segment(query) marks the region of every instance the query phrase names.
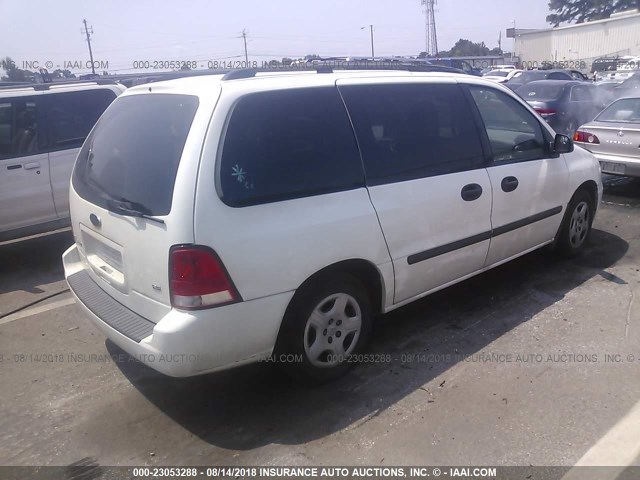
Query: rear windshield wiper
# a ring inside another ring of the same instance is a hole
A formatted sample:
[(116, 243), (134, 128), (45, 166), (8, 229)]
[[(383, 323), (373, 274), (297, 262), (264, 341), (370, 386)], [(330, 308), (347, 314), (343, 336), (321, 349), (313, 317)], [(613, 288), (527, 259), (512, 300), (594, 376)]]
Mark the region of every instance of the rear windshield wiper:
[(122, 215), (142, 218), (162, 224), (165, 224), (164, 220), (158, 218), (151, 215), (150, 209), (138, 202), (130, 201), (124, 198), (116, 199), (111, 199), (107, 200), (107, 205), (108, 209)]

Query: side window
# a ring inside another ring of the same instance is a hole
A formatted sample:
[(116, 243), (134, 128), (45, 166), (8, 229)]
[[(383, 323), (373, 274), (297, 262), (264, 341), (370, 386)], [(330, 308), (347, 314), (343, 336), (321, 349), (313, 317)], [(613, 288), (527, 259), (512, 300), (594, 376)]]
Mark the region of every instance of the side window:
[(358, 85), (339, 87), (351, 116), (363, 157), (367, 182), (372, 185), (402, 181), (469, 170), (482, 161), (482, 150), (478, 132), (470, 114), (466, 100), (459, 85), (417, 83), (411, 84)]
[(478, 107), (486, 129), (493, 153), (493, 162), (508, 162), (538, 159), (545, 157), (545, 141), (540, 123), (530, 112), (516, 101), (505, 94), (492, 88), (470, 86), (471, 93)]
[(18, 97), (10, 100), (0, 100), (0, 158), (11, 158), (35, 154), (40, 151), (39, 144), (38, 112), (34, 97)]
[(88, 134), (104, 111), (116, 97), (115, 93), (107, 89), (97, 89), (74, 92), (60, 93), (45, 95), (48, 103), (48, 124), (50, 132), (50, 150), (55, 150), (77, 148), (81, 146)]
[(231, 206), (243, 206), (351, 189), (364, 185), (364, 179), (359, 152), (344, 106), (335, 87), (325, 88), (297, 89), (250, 94), (240, 99), (233, 109), (227, 126), (219, 169), (219, 193), (223, 201)]
[(585, 86), (579, 85), (572, 87), (570, 97), (570, 101), (586, 101), (588, 102), (593, 101), (590, 88)]

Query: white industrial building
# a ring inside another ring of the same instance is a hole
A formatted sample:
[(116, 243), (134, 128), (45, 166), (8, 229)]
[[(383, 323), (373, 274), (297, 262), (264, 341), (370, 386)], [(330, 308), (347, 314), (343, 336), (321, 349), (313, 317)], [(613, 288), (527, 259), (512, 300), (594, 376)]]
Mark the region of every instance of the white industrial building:
[(640, 56), (640, 12), (636, 10), (616, 13), (606, 19), (541, 30), (515, 30), (514, 49), (515, 60), (528, 67), (539, 65), (543, 62), (568, 62), (574, 69), (576, 62), (585, 63), (589, 69), (593, 60), (600, 57), (631, 56)]

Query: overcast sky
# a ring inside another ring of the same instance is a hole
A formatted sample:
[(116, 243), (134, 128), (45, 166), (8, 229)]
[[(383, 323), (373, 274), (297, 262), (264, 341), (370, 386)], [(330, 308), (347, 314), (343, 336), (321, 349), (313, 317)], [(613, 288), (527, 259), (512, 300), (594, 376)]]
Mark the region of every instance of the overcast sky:
[[(215, 0), (152, 1), (148, 0), (115, 1), (107, 0), (0, 0), (0, 57), (11, 56), (20, 67), (22, 61), (50, 62), (54, 69), (64, 61), (87, 61), (88, 57), (86, 41), (81, 33), (83, 17), (93, 29), (92, 43), (95, 61), (109, 62), (109, 72), (131, 72), (134, 60), (197, 60), (201, 66), (209, 60), (243, 60), (244, 52), (240, 31), (247, 29), (249, 60), (264, 61), (285, 56), (298, 57), (313, 53), (324, 55), (370, 55), (369, 31), (360, 28), (374, 24), (376, 55), (415, 55), (425, 49), (424, 16), (420, 0)], [(449, 49), (461, 37), (477, 42), (484, 41), (489, 48), (497, 46), (498, 34), (502, 31), (504, 50), (511, 50), (512, 40), (504, 37), (515, 18), (517, 28), (546, 28), (545, 18), (548, 13), (548, 0), (439, 0), (436, 15), (439, 50)]]

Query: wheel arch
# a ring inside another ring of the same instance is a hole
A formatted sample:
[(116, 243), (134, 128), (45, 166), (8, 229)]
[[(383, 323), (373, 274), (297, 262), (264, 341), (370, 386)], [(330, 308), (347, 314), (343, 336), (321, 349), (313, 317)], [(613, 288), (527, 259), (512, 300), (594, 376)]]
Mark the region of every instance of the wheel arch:
[(580, 191), (586, 191), (590, 196), (592, 200), (592, 209), (594, 212), (597, 210), (598, 194), (598, 188), (596, 182), (593, 180), (587, 180), (578, 186), (572, 195), (571, 200), (570, 198), (569, 204), (573, 197)]
[(569, 219), (569, 208), (576, 195), (580, 192), (586, 192), (592, 200), (591, 206), (592, 210), (591, 222), (593, 222), (598, 202), (598, 188), (597, 183), (593, 180), (586, 180), (577, 187), (573, 192), (566, 205), (562, 220), (559, 226), (552, 245), (554, 250), (556, 248), (562, 231)]
[(290, 303), (292, 304), (297, 294), (311, 287), (315, 283), (321, 282), (332, 275), (339, 274), (346, 274), (351, 275), (358, 279), (363, 285), (367, 291), (371, 304), (372, 309), (375, 314), (382, 312), (384, 310), (385, 288), (384, 280), (381, 272), (372, 262), (362, 259), (347, 259), (327, 266), (314, 273), (310, 276), (299, 286)]
[(378, 314), (384, 311), (385, 293), (385, 285), (382, 273), (372, 262), (362, 259), (356, 259), (354, 258), (340, 261), (322, 268), (311, 275), (297, 288), (286, 309), (279, 329), (274, 348), (274, 352), (280, 352), (283, 340), (282, 333), (285, 328), (285, 323), (293, 311), (298, 307), (299, 303), (304, 297), (305, 292), (317, 285), (330, 279), (331, 275), (342, 274), (351, 275), (360, 281), (367, 292), (369, 297), (372, 311), (374, 315)]

